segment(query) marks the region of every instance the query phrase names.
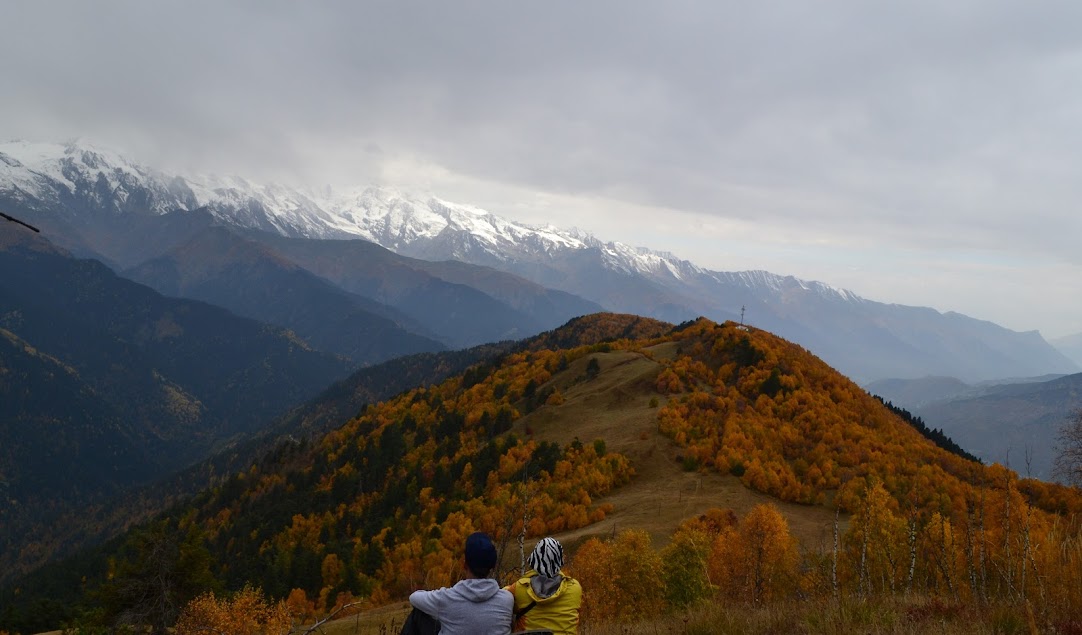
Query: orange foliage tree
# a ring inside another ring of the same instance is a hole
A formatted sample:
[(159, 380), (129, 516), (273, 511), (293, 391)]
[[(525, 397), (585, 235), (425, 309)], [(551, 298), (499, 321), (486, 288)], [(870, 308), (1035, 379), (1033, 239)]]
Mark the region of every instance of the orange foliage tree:
[(659, 592), (659, 585), (664, 578), (664, 568), (660, 554), (652, 548), (649, 535), (643, 530), (628, 530), (618, 534), (614, 541), (608, 542), (595, 538), (589, 540), (580, 547), (569, 567), (569, 573), (582, 584), (584, 591), (582, 614), (584, 620), (603, 620), (618, 616), (631, 619), (639, 619), (659, 614), (665, 606), (665, 595)]
[(292, 630), (292, 619), (285, 602), (272, 603), (265, 598), (261, 590), (250, 587), (246, 587), (230, 597), (221, 598), (211, 593), (200, 596), (190, 602), (183, 608), (175, 628), (176, 635), (204, 635), (208, 634), (227, 635), (285, 635)]
[(798, 555), (796, 540), (790, 535), (787, 521), (773, 504), (762, 504), (752, 508), (736, 527), (727, 527), (715, 538), (710, 555), (711, 578), (728, 596), (758, 602), (782, 596), (795, 589), (798, 579), (797, 573)]

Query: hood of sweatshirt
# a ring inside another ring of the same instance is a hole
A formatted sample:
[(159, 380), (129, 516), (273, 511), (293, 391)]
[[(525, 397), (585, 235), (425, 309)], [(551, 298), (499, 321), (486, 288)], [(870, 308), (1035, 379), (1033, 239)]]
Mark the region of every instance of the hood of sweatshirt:
[(466, 579), (459, 581), (453, 588), (469, 601), (477, 603), (487, 601), (499, 592), (501, 588), (495, 579), (488, 578), (484, 579)]
[(548, 577), (538, 574), (530, 578), (531, 587), (535, 595), (542, 599), (548, 599), (559, 591), (563, 581), (563, 576), (552, 577)]

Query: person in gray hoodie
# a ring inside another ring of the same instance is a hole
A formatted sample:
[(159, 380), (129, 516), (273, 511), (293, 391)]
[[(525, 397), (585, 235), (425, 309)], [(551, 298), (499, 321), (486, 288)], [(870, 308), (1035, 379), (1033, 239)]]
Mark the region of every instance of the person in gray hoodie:
[(439, 621), (441, 635), (508, 635), (511, 630), (514, 599), (510, 592), (501, 588), (497, 581), (489, 577), (497, 562), (497, 552), (489, 536), (481, 532), (475, 532), (468, 537), (465, 544), (464, 566), (466, 577), (452, 587), (429, 591), (416, 591), (410, 595), (409, 600), (412, 606)]

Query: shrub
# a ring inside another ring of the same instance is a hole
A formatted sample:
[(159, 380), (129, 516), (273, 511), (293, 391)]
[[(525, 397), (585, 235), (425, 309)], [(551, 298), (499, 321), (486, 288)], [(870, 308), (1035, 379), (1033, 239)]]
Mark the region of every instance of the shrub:
[(177, 622), (175, 630), (176, 635), (199, 635), (211, 632), (229, 633), (231, 635), (262, 635), (266, 633), (284, 633), (290, 630), (292, 623), (290, 614), (284, 602), (270, 604), (265, 598), (261, 590), (250, 587), (246, 587), (230, 598), (219, 598), (211, 592), (198, 597), (185, 606)]

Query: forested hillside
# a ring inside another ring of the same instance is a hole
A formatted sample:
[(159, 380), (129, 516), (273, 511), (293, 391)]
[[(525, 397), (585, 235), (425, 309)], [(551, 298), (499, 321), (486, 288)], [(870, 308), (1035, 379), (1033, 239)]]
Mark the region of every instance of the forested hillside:
[[(124, 528), (162, 512), (177, 501), (202, 490), (227, 475), (243, 470), (272, 450), (281, 440), (321, 436), (372, 403), (377, 403), (412, 387), (441, 382), (471, 365), (504, 354), (520, 344), (505, 342), (460, 350), (407, 356), (362, 369), (326, 389), (319, 396), (283, 415), (250, 438), (232, 443), (208, 458), (165, 479), (112, 497), (82, 495), (83, 504), (61, 510), (46, 523), (36, 521), (24, 534), (33, 541), (26, 546), (5, 551), (9, 568), (6, 577), (42, 563), (56, 560), (121, 532)], [(27, 448), (34, 448), (44, 477), (76, 491), (100, 483), (94, 471), (77, 480), (66, 478), (66, 466), (84, 460), (86, 456), (116, 456), (115, 465), (95, 460), (91, 466), (107, 473), (117, 471), (117, 465), (128, 465), (128, 472), (150, 474), (154, 471), (142, 455), (123, 455), (124, 447), (99, 451), (103, 442), (117, 443), (100, 429), (111, 420), (80, 401), (88, 397), (65, 384), (61, 392), (70, 396), (67, 400), (48, 399), (48, 395), (20, 394), (20, 398), (37, 400), (40, 412), (48, 412), (42, 405), (52, 408), (58, 424), (39, 432), (56, 434), (58, 428), (87, 436), (67, 443), (43, 442), (37, 428), (26, 428), (0, 451), (1, 464), (11, 466), (16, 456), (33, 456)], [(4, 353), (5, 376), (29, 380), (33, 378), (18, 374), (21, 352), (15, 339), (16, 349), (10, 357)], [(0, 410), (9, 413), (26, 407), (18, 397), (0, 402)], [(14, 415), (0, 420), (0, 426), (18, 426), (20, 418)], [(51, 380), (61, 385), (70, 378), (47, 369)], [(0, 479), (0, 491), (11, 497), (11, 481)], [(33, 353), (30, 361), (34, 364), (49, 363), (48, 357), (34, 361), (40, 354)], [(82, 425), (65, 425), (77, 414)], [(0, 384), (0, 391), (14, 387), (14, 382)], [(117, 482), (108, 492), (114, 494), (121, 488)], [(87, 424), (87, 418), (100, 423), (97, 427)]]
[(97, 261), (76, 259), (25, 229), (6, 222), (0, 225), (0, 369), (3, 421), (0, 428), (0, 478), (6, 495), (0, 508), (0, 580), (19, 572), (14, 562), (39, 562), (49, 554), (33, 545), (37, 527), (62, 511), (100, 502), (118, 490), (168, 474), (208, 455), (217, 445), (251, 433), (295, 403), (309, 399), (329, 383), (346, 375), (350, 366), (346, 360), (312, 350), (289, 333), (203, 303), (163, 297), (151, 289), (119, 277)]
[[(628, 609), (641, 617), (719, 594), (755, 602), (828, 594), (861, 596), (918, 591), (960, 602), (1030, 598), (1050, 617), (1082, 607), (1075, 581), (1082, 568), (1078, 531), (1079, 491), (1022, 479), (1000, 466), (985, 466), (936, 446), (915, 427), (803, 349), (760, 330), (702, 319), (674, 327), (648, 319), (604, 314), (582, 318), (492, 362), (483, 363), (437, 385), (411, 390), (365, 409), (314, 443), (291, 442), (115, 545), (27, 581), (7, 623), (25, 625), (35, 597), (48, 596), (91, 611), (82, 618), (111, 624), (124, 615), (126, 578), (136, 578), (149, 568), (142, 545), (164, 540), (176, 543), (175, 550), (203, 554), (200, 567), (176, 570), (185, 583), (234, 590), (253, 584), (308, 618), (362, 598), (371, 606), (401, 598), (415, 587), (450, 584), (458, 574), (461, 540), (474, 530), (488, 531), (501, 546), (503, 573), (518, 570), (517, 542), (555, 533), (576, 553), (572, 567), (593, 591), (587, 613), (597, 619)], [(634, 586), (612, 587), (603, 571), (619, 570), (627, 552), (648, 563), (654, 548), (671, 539), (664, 558), (652, 574), (666, 580), (666, 594), (638, 602)], [(606, 518), (630, 518), (628, 500), (648, 505), (652, 534), (620, 534), (613, 543), (600, 538), (616, 530)], [(692, 474), (699, 508), (626, 493), (659, 490)], [(62, 596), (83, 575), (92, 594)], [(716, 508), (735, 500), (741, 516)], [(832, 545), (828, 532), (833, 514), (839, 514)]]

